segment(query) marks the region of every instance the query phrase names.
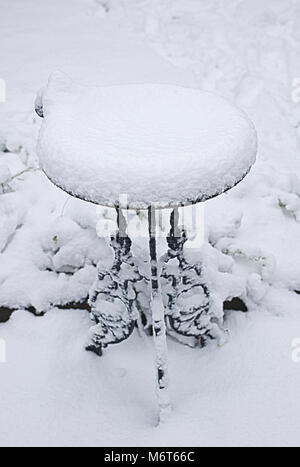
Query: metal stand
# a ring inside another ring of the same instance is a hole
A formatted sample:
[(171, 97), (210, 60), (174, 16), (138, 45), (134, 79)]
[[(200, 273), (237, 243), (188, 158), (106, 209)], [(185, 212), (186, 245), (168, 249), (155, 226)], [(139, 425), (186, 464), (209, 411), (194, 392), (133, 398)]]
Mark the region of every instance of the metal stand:
[[(98, 271), (98, 276), (90, 295), (92, 315), (96, 325), (91, 328), (86, 348), (100, 355), (108, 345), (121, 342), (129, 337), (138, 323), (141, 330), (142, 318), (146, 316), (148, 325), (153, 331), (156, 368), (156, 381), (160, 420), (164, 422), (171, 410), (171, 406), (168, 390), (168, 365), (166, 332), (191, 346), (204, 346), (208, 340), (216, 337), (219, 327), (210, 308), (210, 296), (208, 288), (203, 279), (201, 264), (191, 264), (185, 259), (184, 246), (187, 240), (186, 231), (178, 227), (178, 208), (172, 211), (170, 220), (171, 228), (167, 238), (168, 252), (157, 261), (157, 235), (156, 212), (151, 206), (148, 210), (148, 221), (150, 264), (150, 279), (141, 274), (137, 262), (131, 251), (132, 242), (127, 233), (126, 220), (120, 208), (116, 207), (118, 230), (111, 238), (111, 245), (114, 251), (114, 258), (112, 263), (104, 268), (100, 265)], [(143, 305), (139, 298), (144, 295)]]
[(189, 345), (203, 347), (209, 339), (215, 338), (209, 331), (215, 326), (210, 324), (208, 318), (210, 311), (210, 296), (208, 288), (203, 277), (202, 264), (198, 263), (194, 264), (189, 264), (184, 255), (184, 246), (187, 240), (187, 236), (185, 230), (179, 228), (178, 223), (179, 216), (178, 209), (174, 209), (171, 214), (170, 222), (171, 228), (167, 241), (169, 248), (167, 254), (162, 257), (161, 261), (163, 265), (161, 275), (165, 299), (168, 329), (171, 334), (175, 337), (189, 338)]
[(156, 213), (154, 209), (149, 208), (148, 213), (149, 239), (149, 245), (151, 265), (151, 294), (152, 298), (151, 302), (151, 306), (153, 325), (153, 331), (156, 360), (157, 382), (157, 393), (160, 417), (161, 422), (165, 420), (171, 411), (171, 405), (168, 390), (169, 377), (168, 376), (168, 355), (166, 337), (165, 312), (163, 303), (158, 271), (158, 267), (156, 241)]
[(101, 356), (104, 348), (111, 344), (119, 343), (128, 338), (133, 333), (137, 318), (136, 300), (137, 296), (137, 291), (136, 287), (137, 283), (147, 281), (140, 273), (136, 262), (131, 253), (131, 241), (126, 232), (126, 220), (122, 213), (121, 209), (117, 208), (117, 217), (118, 231), (111, 238), (111, 245), (114, 251), (114, 260), (112, 266), (104, 269), (99, 267), (98, 272), (98, 276), (90, 294), (90, 302), (93, 320), (97, 323), (91, 328), (86, 349), (92, 351)]

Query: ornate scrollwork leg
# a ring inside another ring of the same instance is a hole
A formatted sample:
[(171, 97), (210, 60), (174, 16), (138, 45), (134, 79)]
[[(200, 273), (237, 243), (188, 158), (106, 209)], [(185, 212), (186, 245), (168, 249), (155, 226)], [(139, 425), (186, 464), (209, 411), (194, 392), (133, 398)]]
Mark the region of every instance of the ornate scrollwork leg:
[(210, 308), (210, 294), (202, 274), (202, 265), (199, 263), (193, 264), (189, 264), (184, 255), (184, 245), (187, 240), (185, 229), (180, 230), (178, 226), (178, 209), (173, 209), (171, 216), (171, 229), (167, 241), (169, 248), (167, 254), (160, 259), (164, 264), (162, 270), (163, 288), (164, 292), (168, 329), (169, 333), (183, 342), (183, 338), (190, 338), (186, 342), (193, 346), (205, 346), (207, 340), (213, 338), (210, 331), (214, 328), (215, 324), (211, 323)]
[(93, 351), (99, 355), (102, 355), (102, 350), (110, 344), (118, 343), (128, 338), (132, 333), (136, 324), (137, 314), (135, 302), (137, 295), (136, 285), (145, 279), (139, 272), (137, 265), (131, 253), (131, 241), (126, 232), (126, 220), (122, 213), (121, 209), (117, 208), (117, 214), (118, 230), (116, 234), (111, 237), (111, 245), (114, 251), (114, 259), (111, 267), (103, 267), (99, 264), (98, 276), (90, 295), (90, 303), (92, 310), (92, 315), (96, 325), (91, 328), (86, 349)]

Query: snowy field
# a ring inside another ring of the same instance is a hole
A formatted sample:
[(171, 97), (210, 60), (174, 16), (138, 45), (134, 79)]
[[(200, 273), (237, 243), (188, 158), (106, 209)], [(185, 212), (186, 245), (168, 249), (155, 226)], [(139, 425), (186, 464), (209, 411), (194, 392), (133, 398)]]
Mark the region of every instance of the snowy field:
[[(6, 100), (0, 84), (0, 154), (0, 410), (0, 446), (300, 446), (300, 343), (300, 51), (300, 5), (298, 0), (11, 0), (0, 0), (1, 23), (0, 38), (0, 79), (6, 82)], [(72, 198), (52, 186), (39, 169), (36, 153), (36, 143), (40, 120), (32, 110), (36, 94), (53, 70), (61, 70), (82, 84), (169, 83), (213, 91), (235, 103), (249, 114), (258, 131), (259, 143), (258, 161), (246, 180), (230, 192), (206, 203), (205, 212), (206, 245), (203, 254), (222, 300), (226, 302), (238, 296), (249, 312), (227, 310), (224, 325), (228, 332), (228, 342), (220, 348), (214, 341), (204, 349), (190, 349), (169, 338), (171, 387), (174, 411), (168, 422), (158, 428), (153, 379), (152, 341), (146, 342), (136, 332), (128, 341), (110, 348), (102, 359), (83, 349), (91, 321), (84, 303), (95, 276), (97, 262), (107, 254), (108, 246), (95, 232), (100, 216), (110, 216), (109, 212)]]

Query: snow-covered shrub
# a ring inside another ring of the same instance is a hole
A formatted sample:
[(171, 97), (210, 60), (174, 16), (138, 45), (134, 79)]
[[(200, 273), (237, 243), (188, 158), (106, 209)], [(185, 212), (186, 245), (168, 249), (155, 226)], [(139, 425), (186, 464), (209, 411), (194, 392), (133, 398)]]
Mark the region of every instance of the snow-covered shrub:
[[(105, 245), (98, 237), (96, 231), (97, 215), (95, 207), (89, 207), (76, 200), (69, 201), (68, 197), (58, 190), (54, 189), (40, 172), (23, 164), (20, 154), (5, 153), (0, 157), (5, 160), (5, 165), (0, 174), (4, 189), (0, 197), (0, 307), (12, 309), (26, 308), (42, 314), (53, 306), (63, 306), (82, 302), (87, 299), (89, 290), (96, 274), (96, 265), (101, 255), (105, 255)], [(9, 164), (11, 169), (6, 168)]]
[(6, 193), (7, 192), (11, 190), (10, 185), (9, 187), (9, 182), (11, 179), (12, 175), (10, 170), (7, 165), (0, 165), (0, 194)]

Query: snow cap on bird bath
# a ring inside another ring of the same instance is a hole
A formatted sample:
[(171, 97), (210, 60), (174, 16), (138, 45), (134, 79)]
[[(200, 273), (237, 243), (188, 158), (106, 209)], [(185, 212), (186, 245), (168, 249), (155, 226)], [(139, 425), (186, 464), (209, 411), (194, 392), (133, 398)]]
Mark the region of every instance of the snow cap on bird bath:
[(54, 183), (70, 194), (88, 201), (107, 206), (120, 205), (120, 194), (127, 194), (127, 205), (119, 207), (134, 209), (163, 208), (193, 204), (218, 195), (236, 185), (249, 171), (255, 160), (257, 148), (256, 130), (246, 115), (224, 99), (207, 92), (172, 85), (148, 84), (89, 87), (75, 84), (64, 74), (56, 71), (50, 78), (48, 84), (39, 95), (36, 102), (37, 112), (45, 117), (41, 130), (38, 145), (38, 153), (43, 170)]

